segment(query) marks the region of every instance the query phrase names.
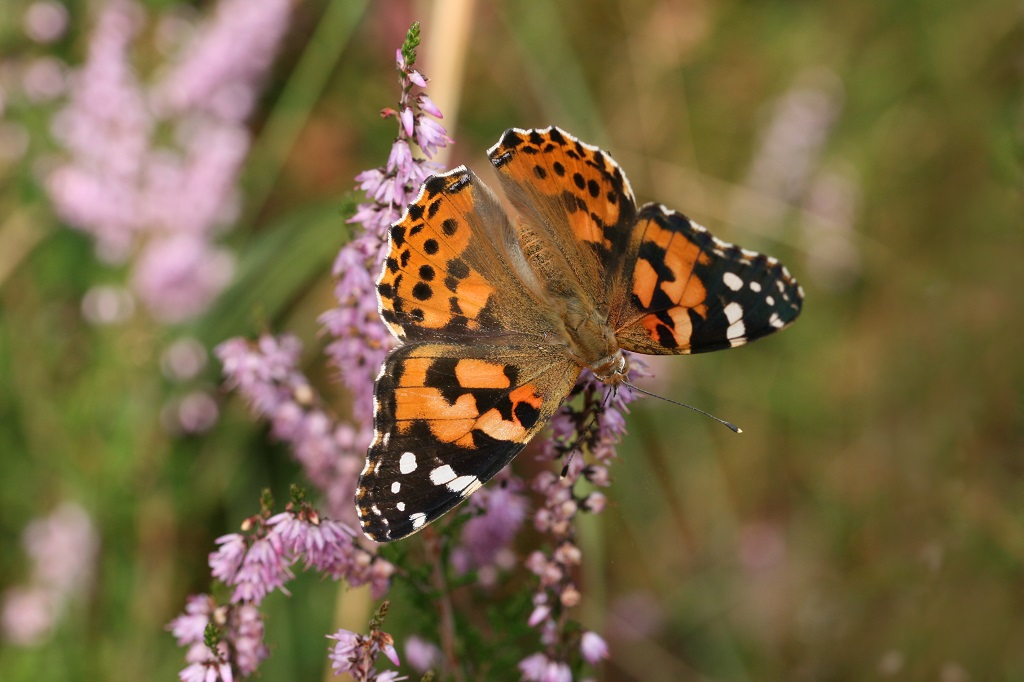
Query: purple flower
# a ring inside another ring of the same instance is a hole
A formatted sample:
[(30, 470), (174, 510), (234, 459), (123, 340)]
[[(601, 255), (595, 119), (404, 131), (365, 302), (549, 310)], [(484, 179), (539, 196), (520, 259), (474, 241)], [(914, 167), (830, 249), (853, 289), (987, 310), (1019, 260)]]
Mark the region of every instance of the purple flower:
[(414, 635), (407, 638), (405, 646), (405, 655), (407, 663), (420, 674), (424, 673), (440, 664), (442, 660), (442, 653), (436, 645), (420, 637)]
[(523, 660), (518, 664), (523, 680), (533, 682), (572, 682), (572, 675), (568, 665), (562, 662), (550, 660), (543, 653), (536, 653)]
[(230, 281), (234, 270), (234, 257), (229, 251), (215, 247), (203, 238), (181, 233), (169, 237), (152, 240), (145, 247), (134, 268), (133, 285), (140, 298), (157, 319), (166, 323), (175, 323), (187, 320), (203, 312)]
[[(398, 219), (424, 179), (440, 167), (413, 156), (409, 143), (416, 142), (428, 157), (451, 142), (443, 127), (423, 115), (423, 110), (440, 117), (440, 110), (422, 93), (413, 96), (412, 87), (425, 87), (428, 81), (413, 68), (414, 44), (406, 59), (401, 48), (396, 51), (396, 66), (400, 70), (402, 86), (398, 109), (384, 109), (384, 116), (398, 118), (398, 134), (385, 166), (360, 172), (355, 179), (368, 200), (360, 205), (348, 222), (362, 226), (362, 232), (340, 251), (333, 271), (338, 279), (334, 292), (339, 306), (322, 314), (320, 322), (334, 339), (326, 349), (353, 396), (353, 418), (368, 425), (372, 412), (372, 388), (377, 372), (394, 340), (380, 320), (377, 309), (376, 281), (387, 246), (387, 228)], [(414, 30), (410, 30), (407, 45), (418, 42)]]
[(379, 630), (380, 624), (375, 617), (370, 635), (366, 636), (342, 629), (327, 637), (336, 641), (329, 654), (335, 674), (347, 673), (356, 681), (392, 682), (405, 679), (393, 671), (377, 672), (375, 666), (378, 655), (382, 652), (396, 667), (400, 664), (391, 636)]
[[(105, 4), (92, 34), (86, 63), (71, 75), (68, 103), (53, 120), (53, 134), (65, 151), (64, 158), (50, 171), (45, 184), (57, 211), (68, 224), (94, 236), (100, 258), (118, 264), (133, 260), (131, 280), (141, 301), (159, 322), (178, 323), (203, 313), (231, 279), (234, 259), (214, 244), (218, 229), (234, 220), (238, 212), (238, 176), (249, 149), (250, 135), (243, 122), (256, 98), (257, 89), (277, 50), (293, 4), (286, 0), (253, 3), (246, 0), (219, 0), (213, 17), (197, 26), (195, 41), (170, 68), (155, 71), (166, 75), (159, 83), (147, 84), (132, 69), (131, 45), (143, 26), (144, 14), (132, 0), (112, 0)], [(33, 90), (41, 100), (59, 93), (63, 75), (50, 68), (37, 70)]]
[(53, 0), (40, 0), (31, 4), (25, 12), (22, 25), (27, 36), (38, 43), (50, 43), (56, 41), (65, 34), (68, 24), (68, 12), (64, 5)]
[(327, 512), (332, 518), (355, 523), (355, 512), (351, 502), (367, 448), (372, 437), (372, 430), (368, 423), (360, 428), (340, 423), (326, 411), (321, 401), (297, 367), (302, 346), (296, 337), (289, 335), (278, 337), (263, 335), (255, 345), (241, 339), (232, 339), (223, 343), (214, 350), (223, 365), (227, 385), (238, 389), (249, 401), (256, 413), (270, 420), (274, 436), (289, 443), (296, 459), (301, 463), (310, 482), (328, 496)]
[(216, 543), (220, 545), (220, 549), (209, 555), (209, 564), (212, 570), (213, 577), (226, 584), (232, 584), (243, 560), (248, 547), (244, 535), (234, 533), (217, 538)]
[(48, 637), (56, 624), (62, 610), (60, 601), (51, 590), (37, 586), (26, 587), (22, 586), (9, 587), (4, 591), (0, 613), (0, 630), (7, 641), (20, 646), (29, 646), (39, 644)]
[(247, 116), (255, 100), (255, 87), (269, 68), (288, 25), (292, 7), (290, 0), (262, 0), (254, 3), (249, 0), (221, 0), (216, 7), (214, 17), (198, 28), (194, 41), (183, 50), (183, 57), (156, 88), (157, 96), (171, 111), (206, 110), (225, 120), (241, 121)]
[(609, 654), (607, 643), (598, 635), (591, 631), (585, 631), (581, 637), (580, 648), (583, 658), (591, 665), (595, 665), (604, 659), (608, 658)]
[(0, 628), (5, 638), (17, 644), (26, 645), (38, 643), (47, 637), (56, 625), (68, 602), (81, 596), (91, 586), (99, 541), (93, 522), (85, 510), (76, 503), (66, 502), (54, 509), (49, 515), (31, 521), (22, 532), (22, 543), (32, 565), (28, 585), (9, 587), (3, 592)]
[[(491, 485), (480, 490), (471, 498), (465, 513), (474, 514), (462, 528), (459, 545), (453, 549), (451, 560), (458, 573), (462, 573), (502, 562), (505, 557), (511, 555), (510, 545), (521, 528), (527, 513), (527, 499), (521, 494), (522, 482), (508, 473), (500, 474)], [(490, 579), (494, 578), (493, 572), (483, 571), (480, 577)], [(508, 568), (507, 564), (501, 567)]]
[(418, 116), (417, 121), (415, 140), (428, 158), (432, 158), (440, 148), (446, 147), (454, 141), (447, 134), (445, 128), (436, 122), (424, 116)]
[(168, 628), (176, 639), (179, 645), (189, 645), (203, 642), (205, 630), (211, 619), (214, 607), (214, 603), (211, 597), (204, 594), (190, 595), (186, 600), (185, 612), (168, 623)]
[(261, 662), (269, 656), (269, 651), (263, 641), (264, 633), (264, 627), (262, 615), (258, 609), (251, 604), (243, 604), (233, 611), (228, 638), (231, 642), (236, 665), (243, 676), (248, 676), (256, 672)]

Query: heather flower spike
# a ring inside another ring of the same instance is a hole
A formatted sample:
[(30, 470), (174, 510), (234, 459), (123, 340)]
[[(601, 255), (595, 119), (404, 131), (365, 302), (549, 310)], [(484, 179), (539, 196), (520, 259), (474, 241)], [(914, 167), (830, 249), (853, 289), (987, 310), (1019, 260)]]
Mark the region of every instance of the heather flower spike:
[(348, 673), (355, 682), (389, 682), (408, 679), (394, 671), (378, 672), (375, 667), (379, 656), (382, 652), (390, 662), (397, 667), (400, 663), (391, 635), (382, 631), (383, 623), (391, 602), (385, 600), (370, 621), (370, 634), (365, 636), (342, 628), (327, 637), (335, 641), (329, 654), (335, 674)]
[[(427, 79), (414, 68), (420, 39), (419, 23), (414, 23), (408, 31), (403, 46), (396, 51), (396, 66), (400, 77), (401, 93), (397, 108), (387, 108), (381, 113), (387, 118), (397, 118), (397, 135), (385, 166), (361, 172), (355, 177), (367, 200), (359, 204), (349, 222), (359, 226), (356, 236), (339, 253), (334, 266), (336, 280), (335, 295), (339, 305), (320, 316), (320, 321), (334, 339), (327, 347), (327, 352), (352, 395), (354, 417), (368, 425), (372, 415), (372, 390), (375, 376), (394, 340), (381, 322), (377, 310), (376, 280), (387, 248), (387, 228), (400, 217), (426, 177), (443, 169), (428, 160), (441, 148), (448, 146), (452, 141), (443, 127), (428, 116), (441, 118), (441, 111), (423, 92), (413, 93), (414, 89), (427, 87)], [(412, 149), (413, 143), (429, 158), (415, 158)]]

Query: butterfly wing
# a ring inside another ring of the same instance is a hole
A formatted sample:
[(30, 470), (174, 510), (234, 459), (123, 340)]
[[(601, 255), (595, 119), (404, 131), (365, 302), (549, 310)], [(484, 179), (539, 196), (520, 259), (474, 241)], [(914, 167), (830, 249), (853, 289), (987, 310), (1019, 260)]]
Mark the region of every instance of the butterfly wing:
[(357, 489), (356, 508), (365, 535), (382, 543), (410, 535), (450, 510), (503, 468), (545, 424), (571, 390), (580, 369), (551, 343), (553, 308), (544, 289), (530, 269), (513, 228), (495, 195), (470, 171), (462, 166), (427, 179), (404, 216), (389, 229), (389, 252), (377, 283), (381, 317), (395, 336), (406, 343), (388, 354), (375, 384), (374, 436)]
[(374, 436), (358, 486), (355, 502), (363, 533), (379, 542), (392, 541), (414, 533), (460, 503), (503, 468), (547, 422), (571, 390), (581, 369), (562, 355), (534, 344), (512, 345), (477, 345), (422, 342), (399, 346), (388, 355), (375, 384)]
[(564, 131), (553, 127), (532, 130), (508, 129), (488, 153), (506, 195), (520, 217), (517, 228), (525, 255), (553, 296), (581, 300), (605, 308), (620, 267), (636, 212), (636, 206), (628, 180), (611, 157), (597, 147), (583, 143)]
[(466, 338), (475, 335), (525, 331), (543, 333), (545, 323), (541, 313), (546, 307), (536, 303), (540, 288), (525, 262), (513, 229), (496, 196), (466, 167), (460, 166), (446, 173), (432, 176), (425, 181), (417, 198), (408, 207), (404, 216), (389, 228), (389, 251), (377, 283), (380, 317), (399, 340)]
[(777, 259), (723, 242), (683, 215), (658, 204), (647, 204), (640, 211), (631, 235), (622, 287), (615, 295), (611, 321), (622, 349), (649, 354), (684, 354), (705, 352), (738, 346), (784, 328), (798, 316), (802, 306), (803, 289)]

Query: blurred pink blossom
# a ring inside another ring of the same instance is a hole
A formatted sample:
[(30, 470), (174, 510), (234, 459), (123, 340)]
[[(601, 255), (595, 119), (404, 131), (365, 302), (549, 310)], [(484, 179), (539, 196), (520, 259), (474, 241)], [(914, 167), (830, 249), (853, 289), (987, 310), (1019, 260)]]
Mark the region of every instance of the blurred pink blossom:
[[(215, 246), (216, 237), (239, 213), (238, 177), (250, 147), (250, 133), (244, 124), (287, 27), (292, 5), (288, 0), (219, 0), (209, 18), (199, 23), (191, 40), (184, 40), (170, 63), (155, 69), (156, 79), (141, 79), (132, 68), (131, 46), (144, 24), (145, 16), (134, 0), (110, 0), (104, 4), (91, 35), (86, 63), (71, 73), (68, 102), (54, 118), (51, 130), (65, 152), (63, 160), (49, 171), (46, 186), (58, 213), (68, 224), (95, 237), (98, 256), (114, 264), (130, 263), (132, 285), (147, 310), (160, 322), (175, 325), (203, 313), (229, 282), (233, 272), (232, 259), (226, 250)], [(60, 89), (59, 71), (42, 63), (35, 78), (38, 99), (53, 97)]]
[(64, 35), (68, 25), (68, 11), (64, 5), (53, 0), (40, 0), (31, 4), (25, 12), (22, 23), (26, 36), (39, 43), (50, 43), (56, 41)]
[(91, 588), (99, 545), (99, 539), (91, 519), (82, 507), (75, 503), (68, 502), (59, 506), (47, 516), (33, 520), (23, 530), (22, 543), (31, 564), (30, 576), (26, 586), (8, 588), (3, 594), (0, 627), (5, 638), (17, 644), (26, 645), (38, 643), (47, 637), (57, 623), (68, 601), (82, 596)]

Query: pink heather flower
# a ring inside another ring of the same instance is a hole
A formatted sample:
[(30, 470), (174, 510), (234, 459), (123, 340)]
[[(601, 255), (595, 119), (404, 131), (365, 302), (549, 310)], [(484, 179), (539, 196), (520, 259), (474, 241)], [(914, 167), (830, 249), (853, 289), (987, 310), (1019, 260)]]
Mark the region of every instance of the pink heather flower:
[(592, 631), (585, 631), (581, 637), (580, 648), (583, 658), (591, 665), (595, 665), (609, 656), (608, 646), (604, 639)]
[(336, 675), (351, 671), (355, 658), (358, 654), (361, 643), (361, 636), (353, 632), (344, 629), (340, 629), (327, 637), (336, 641), (331, 650), (329, 658), (332, 662), (332, 666)]
[(269, 651), (263, 641), (264, 633), (264, 626), (262, 616), (258, 608), (251, 604), (242, 604), (232, 614), (233, 618), (229, 623), (229, 629), (228, 638), (232, 645), (235, 663), (243, 676), (248, 676), (256, 672), (260, 663), (269, 656)]
[(441, 111), (426, 93), (420, 93), (417, 97), (417, 101), (421, 109), (426, 113), (440, 119), (444, 117)]
[(22, 88), (28, 100), (35, 104), (41, 104), (51, 101), (64, 94), (67, 84), (66, 68), (63, 63), (52, 57), (41, 57), (34, 60), (27, 65), (22, 76)]
[(451, 144), (453, 140), (447, 135), (445, 128), (436, 122), (424, 116), (419, 116), (417, 122), (415, 140), (427, 157), (432, 158), (438, 150)]
[(185, 234), (178, 234), (168, 237), (151, 240), (140, 255), (134, 269), (132, 282), (140, 298), (157, 319), (166, 323), (178, 323), (189, 319), (204, 311), (231, 279), (234, 271), (234, 257), (228, 250), (215, 247), (202, 238)]
[(221, 0), (216, 7), (214, 17), (197, 30), (195, 39), (182, 52), (185, 56), (166, 76), (156, 89), (158, 98), (172, 111), (205, 110), (225, 120), (240, 121), (247, 116), (255, 100), (255, 89), (273, 61), (290, 19), (292, 4), (290, 0)]
[(28, 585), (9, 588), (3, 592), (0, 619), (0, 630), (6, 639), (20, 645), (28, 645), (40, 642), (48, 636), (63, 613), (67, 602), (81, 596), (92, 584), (99, 541), (94, 525), (85, 510), (77, 504), (68, 502), (62, 504), (47, 516), (35, 519), (26, 526), (22, 536), (22, 542), (31, 566)]
[(414, 669), (421, 674), (440, 665), (442, 658), (442, 652), (436, 645), (420, 637), (414, 635), (406, 638), (405, 651), (406, 662)]
[(97, 240), (97, 249), (109, 260), (120, 262), (127, 258), (135, 235), (142, 227), (138, 220), (141, 211), (135, 186), (150, 142), (154, 121), (146, 107), (144, 94), (130, 66), (129, 47), (138, 29), (137, 6), (124, 0), (113, 0), (105, 4), (91, 36), (87, 61), (74, 76), (69, 104), (53, 121), (53, 132), (70, 155), (69, 161), (54, 170), (48, 179), (48, 190), (58, 212), (73, 226), (91, 233)]
[(201, 659), (193, 661), (179, 673), (179, 679), (183, 682), (233, 682), (233, 673), (229, 658), (227, 643), (223, 641), (218, 644), (216, 654), (206, 646), (202, 646)]
[(226, 584), (232, 584), (248, 549), (245, 536), (237, 532), (219, 537), (215, 542), (221, 547), (209, 555), (209, 564), (212, 570), (212, 577)]
[(421, 73), (414, 69), (413, 69), (408, 72), (408, 79), (414, 84), (424, 89), (427, 85), (427, 80)]
[(89, 514), (77, 503), (65, 502), (47, 516), (33, 521), (26, 527), (23, 536), (23, 543), (33, 565), (33, 581), (62, 595), (69, 596), (78, 595), (91, 584), (99, 547), (99, 538)]
[(400, 118), (405, 134), (409, 137), (413, 137), (415, 130), (415, 124), (414, 113), (412, 109), (408, 107), (402, 109), (400, 116)]
[(53, 0), (40, 0), (31, 4), (25, 12), (22, 24), (26, 35), (34, 41), (42, 44), (54, 42), (65, 34), (68, 24), (68, 12), (64, 5)]
[[(135, 259), (131, 279), (139, 298), (158, 321), (174, 325), (203, 313), (231, 279), (234, 259), (213, 244), (217, 229), (233, 221), (238, 214), (238, 176), (249, 149), (250, 135), (243, 121), (255, 102), (258, 85), (275, 54), (292, 7), (290, 0), (219, 0), (213, 17), (197, 26), (195, 41), (170, 68), (156, 69), (166, 76), (157, 84), (143, 84), (132, 70), (130, 48), (145, 19), (140, 7), (132, 0), (111, 0), (104, 4), (91, 38), (87, 62), (72, 75), (68, 105), (53, 119), (53, 134), (64, 148), (66, 158), (49, 172), (45, 186), (59, 214), (70, 225), (94, 236), (100, 258), (117, 265)], [(52, 98), (62, 87), (58, 69), (35, 69), (36, 99)]]
[(550, 660), (544, 654), (536, 653), (518, 663), (524, 681), (535, 682), (572, 682), (572, 675), (568, 665), (562, 662)]
[(458, 573), (462, 573), (494, 564), (504, 552), (509, 550), (512, 542), (522, 526), (526, 516), (528, 501), (521, 493), (522, 482), (508, 474), (502, 474), (498, 481), (474, 494), (466, 508), (466, 513), (475, 514), (462, 528), (459, 545), (453, 550), (451, 560)]
[(547, 620), (551, 613), (551, 609), (549, 605), (545, 604), (540, 604), (534, 608), (528, 620), (528, 625), (531, 627), (535, 627), (546, 620)]
[(253, 541), (232, 580), (227, 584), (236, 586), (231, 598), (233, 603), (248, 602), (258, 605), (268, 593), (276, 589), (288, 594), (283, 585), (295, 577), (289, 566), (291, 562), (286, 558), (279, 538), (272, 534)]
[(413, 87), (425, 88), (427, 81), (403, 55), (401, 48), (396, 53), (396, 65), (401, 73), (401, 94), (397, 109), (384, 109), (383, 116), (398, 118), (398, 134), (385, 166), (358, 173), (356, 181), (368, 200), (360, 204), (349, 222), (363, 226), (361, 233), (342, 249), (335, 263), (334, 272), (338, 280), (334, 291), (339, 306), (322, 314), (320, 322), (334, 339), (326, 350), (352, 394), (354, 419), (360, 424), (369, 424), (372, 413), (372, 393), (374, 380), (385, 355), (395, 342), (380, 320), (377, 310), (376, 280), (387, 249), (387, 229), (400, 216), (427, 176), (442, 169), (426, 160), (413, 158), (410, 143), (417, 142), (428, 156), (451, 142), (443, 128), (423, 115), (424, 105), (440, 117), (440, 110), (422, 93), (412, 94)]
[(201, 594), (199, 595), (190, 595), (186, 600), (185, 612), (171, 621), (167, 627), (176, 639), (179, 646), (198, 644), (203, 642), (206, 628), (212, 618), (214, 603), (211, 597), (207, 595)]
[(39, 644), (49, 636), (57, 622), (62, 609), (60, 600), (51, 590), (37, 586), (27, 587), (17, 586), (6, 589), (3, 594), (0, 609), (0, 630), (7, 641), (19, 646), (29, 646)]
[(296, 337), (289, 335), (278, 337), (263, 335), (255, 345), (241, 339), (232, 339), (223, 343), (214, 350), (223, 365), (227, 385), (240, 391), (248, 400), (257, 414), (270, 420), (274, 436), (290, 444), (293, 454), (302, 465), (309, 481), (327, 494), (327, 512), (332, 518), (355, 524), (355, 511), (352, 503), (357, 479), (365, 458), (365, 452), (372, 437), (372, 429), (368, 422), (360, 428), (339, 423), (325, 411), (322, 403), (298, 368), (301, 345)]

